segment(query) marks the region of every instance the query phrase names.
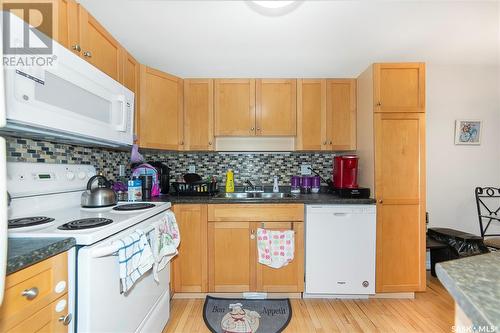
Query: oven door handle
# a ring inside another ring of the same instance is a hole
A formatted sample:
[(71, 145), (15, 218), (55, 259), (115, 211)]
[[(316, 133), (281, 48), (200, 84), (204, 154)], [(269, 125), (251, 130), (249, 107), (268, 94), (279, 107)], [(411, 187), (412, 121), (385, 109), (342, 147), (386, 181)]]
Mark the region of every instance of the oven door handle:
[[(104, 257), (112, 255), (117, 255), (116, 253), (118, 252), (120, 248), (120, 244), (117, 242), (113, 242), (109, 244), (101, 246), (91, 249), (90, 255), (94, 258)], [(147, 228), (142, 230), (143, 234), (147, 234), (155, 229), (152, 225)]]

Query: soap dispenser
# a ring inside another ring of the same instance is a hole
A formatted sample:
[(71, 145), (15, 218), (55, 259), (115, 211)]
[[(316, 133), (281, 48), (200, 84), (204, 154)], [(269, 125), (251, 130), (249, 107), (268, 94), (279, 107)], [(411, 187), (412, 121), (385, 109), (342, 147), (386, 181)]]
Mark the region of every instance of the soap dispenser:
[(279, 191), (278, 178), (278, 176), (274, 176), (273, 188), (273, 192), (276, 193), (280, 192)]
[(226, 191), (227, 193), (231, 193), (234, 192), (234, 173), (232, 169), (228, 169), (226, 175)]

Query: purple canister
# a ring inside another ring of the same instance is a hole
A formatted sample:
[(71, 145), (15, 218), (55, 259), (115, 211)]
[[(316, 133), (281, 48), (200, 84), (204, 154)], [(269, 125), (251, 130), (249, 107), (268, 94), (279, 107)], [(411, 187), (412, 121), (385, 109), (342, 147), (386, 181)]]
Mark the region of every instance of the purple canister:
[(291, 179), (291, 193), (298, 194), (300, 193), (301, 177), (299, 176), (292, 176)]
[(308, 176), (302, 176), (301, 187), (301, 192), (304, 193), (311, 193), (312, 183), (312, 178), (314, 177)]
[(321, 184), (321, 180), (320, 176), (316, 176), (318, 175), (312, 177), (311, 193), (319, 193)]

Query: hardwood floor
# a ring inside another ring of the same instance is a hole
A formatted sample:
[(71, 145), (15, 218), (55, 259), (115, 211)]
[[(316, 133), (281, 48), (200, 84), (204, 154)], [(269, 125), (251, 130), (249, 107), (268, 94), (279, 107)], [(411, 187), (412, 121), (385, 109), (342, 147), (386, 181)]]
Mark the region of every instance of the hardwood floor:
[[(284, 332), (288, 333), (327, 332), (450, 332), (454, 319), (454, 302), (447, 292), (436, 278), (428, 277), (426, 292), (416, 294), (415, 299), (374, 299), (364, 300), (292, 299), (292, 320)], [(204, 300), (200, 299), (172, 299), (171, 318), (163, 333), (191, 332), (209, 332), (204, 323), (202, 315)]]

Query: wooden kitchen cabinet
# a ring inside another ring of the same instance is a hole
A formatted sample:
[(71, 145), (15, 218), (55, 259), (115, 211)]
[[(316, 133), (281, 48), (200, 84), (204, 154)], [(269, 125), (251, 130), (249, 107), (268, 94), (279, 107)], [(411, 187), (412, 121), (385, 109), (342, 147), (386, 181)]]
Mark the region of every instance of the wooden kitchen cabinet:
[[(208, 246), (209, 292), (236, 292), (255, 291), (278, 292), (302, 292), (304, 280), (304, 236), (303, 231), (304, 209), (303, 204), (216, 204), (218, 205), (208, 205)], [(278, 269), (271, 268), (258, 263), (257, 243), (256, 234), (257, 228), (263, 227), (275, 230), (286, 230), (293, 229), (295, 233), (295, 249), (294, 260), (285, 267)]]
[(134, 93), (134, 132), (138, 138), (137, 134), (139, 113), (140, 97), (139, 89), (140, 79), (140, 65), (138, 61), (130, 54), (124, 50), (123, 55), (124, 58), (122, 62), (123, 66), (123, 85)]
[(357, 124), (356, 119), (356, 79), (329, 79), (327, 82), (327, 110), (326, 114), (327, 118), (326, 122), (327, 126), (326, 131), (329, 150), (336, 151), (356, 150), (356, 128)]
[(275, 269), (259, 263), (256, 266), (256, 290), (262, 292), (302, 292), (304, 289), (304, 230), (302, 222), (267, 222), (259, 223), (255, 222), (254, 229), (261, 228), (283, 231), (286, 230), (293, 230), (295, 233), (295, 248), (294, 259), (287, 265), (279, 269)]
[(373, 100), (375, 112), (425, 112), (425, 63), (393, 63), (385, 64), (374, 64), (373, 69), (373, 77), (374, 83)]
[(112, 37), (100, 23), (81, 6), (79, 6), (80, 39), (81, 47), (81, 54), (84, 59), (117, 81), (122, 82), (123, 80), (122, 75), (123, 67), (122, 63), (124, 50), (117, 40)]
[[(376, 280), (376, 293), (424, 291), (426, 287), (425, 270), (426, 244), (425, 246), (426, 176), (425, 149), (425, 107), (417, 112), (409, 112), (407, 99), (392, 99), (391, 108), (381, 108), (374, 103), (377, 99), (377, 91), (389, 91), (396, 89), (392, 80), (380, 79), (380, 70), (394, 71), (412, 69), (410, 73), (417, 73), (419, 77), (425, 77), (425, 64), (375, 64), (363, 72), (358, 79), (358, 112), (357, 153), (360, 158), (358, 180), (360, 186), (372, 188), (377, 204)], [(402, 76), (397, 88), (404, 92), (415, 91), (415, 78), (407, 73)], [(383, 75), (398, 77), (395, 73)], [(418, 83), (418, 87), (423, 87), (425, 83)], [(422, 102), (426, 97), (418, 97)], [(406, 75), (410, 77), (402, 79)]]
[(140, 78), (140, 103), (137, 129), (139, 137), (139, 145), (144, 148), (150, 148), (172, 150), (178, 150), (183, 148), (183, 84), (182, 79), (162, 72), (146, 66), (141, 65)]
[[(67, 327), (59, 319), (68, 313), (67, 297), (68, 273), (68, 259), (67, 252), (65, 252), (33, 265), (7, 276), (5, 286), (5, 293), (3, 303), (0, 309), (0, 332), (21, 332), (25, 333), (45, 331), (50, 332), (67, 332)], [(55, 305), (62, 300), (66, 300), (66, 306), (59, 312), (55, 312)], [(54, 288), (61, 281), (66, 282), (66, 288), (58, 292)], [(28, 297), (21, 295), (28, 290), (35, 292), (36, 296), (30, 300)]]
[(297, 127), (296, 150), (328, 150), (328, 143), (326, 140), (326, 79), (297, 79)]
[(79, 11), (79, 5), (73, 0), (57, 0), (58, 10), (57, 8), (58, 16), (58, 34), (55, 39), (62, 45), (76, 54), (81, 56), (81, 47), (79, 42), (80, 38)]
[(425, 290), (425, 241), (426, 237), (425, 232), (425, 113), (377, 113), (375, 117), (375, 196), (377, 200), (377, 277), (376, 282), (377, 290), (383, 292), (394, 292), (412, 290)]
[(255, 117), (255, 79), (215, 79), (214, 88), (215, 136), (252, 136), (256, 134)]
[(198, 150), (205, 151), (214, 150), (214, 83), (212, 79), (185, 79), (184, 84), (184, 150)]
[(296, 136), (296, 79), (258, 79), (256, 82), (256, 135), (265, 136)]
[(172, 259), (173, 284), (174, 292), (208, 292), (208, 267), (207, 244), (207, 205), (203, 204), (180, 204), (173, 207), (181, 236), (181, 242), (178, 248), (178, 255)]
[(256, 242), (250, 238), (255, 234), (255, 229), (253, 229), (253, 223), (237, 221), (238, 222), (208, 222), (208, 242), (209, 292), (245, 292), (255, 290), (255, 268), (257, 264), (256, 259)]

